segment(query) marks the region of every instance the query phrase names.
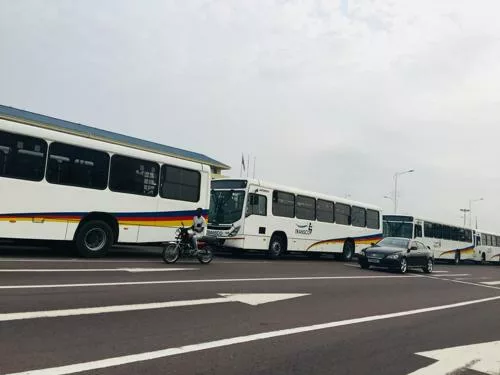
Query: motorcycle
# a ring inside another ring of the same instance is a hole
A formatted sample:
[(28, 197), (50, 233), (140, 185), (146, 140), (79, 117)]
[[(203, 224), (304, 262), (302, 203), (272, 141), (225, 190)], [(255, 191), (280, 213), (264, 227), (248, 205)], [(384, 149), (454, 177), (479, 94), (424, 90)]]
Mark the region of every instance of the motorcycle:
[(212, 249), (206, 242), (198, 242), (198, 249), (193, 248), (188, 231), (190, 229), (183, 226), (177, 229), (175, 238), (176, 238), (175, 242), (172, 242), (165, 245), (162, 253), (162, 257), (165, 263), (170, 264), (177, 262), (178, 259), (182, 257), (189, 258), (197, 258), (200, 263), (207, 264), (211, 262), (213, 258)]

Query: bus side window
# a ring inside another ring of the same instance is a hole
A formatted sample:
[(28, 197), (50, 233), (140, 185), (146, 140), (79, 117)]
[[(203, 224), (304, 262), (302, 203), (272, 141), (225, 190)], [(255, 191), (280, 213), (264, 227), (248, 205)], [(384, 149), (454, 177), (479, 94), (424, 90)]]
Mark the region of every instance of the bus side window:
[(265, 196), (252, 193), (250, 193), (248, 197), (248, 200), (246, 210), (246, 216), (254, 215), (267, 216), (267, 197)]
[(420, 224), (416, 224), (415, 227), (415, 233), (414, 237), (417, 238), (421, 238), (422, 236), (422, 226)]

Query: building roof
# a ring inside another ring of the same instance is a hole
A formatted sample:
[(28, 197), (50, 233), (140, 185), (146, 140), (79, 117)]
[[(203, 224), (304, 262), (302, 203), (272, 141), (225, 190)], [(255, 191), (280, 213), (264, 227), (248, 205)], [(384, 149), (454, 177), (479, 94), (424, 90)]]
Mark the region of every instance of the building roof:
[(0, 104), (0, 118), (19, 122), (31, 125), (99, 140), (111, 143), (118, 144), (140, 149), (205, 164), (222, 169), (230, 169), (229, 166), (202, 154), (173, 147), (141, 139), (72, 122), (35, 113), (24, 110), (6, 106)]

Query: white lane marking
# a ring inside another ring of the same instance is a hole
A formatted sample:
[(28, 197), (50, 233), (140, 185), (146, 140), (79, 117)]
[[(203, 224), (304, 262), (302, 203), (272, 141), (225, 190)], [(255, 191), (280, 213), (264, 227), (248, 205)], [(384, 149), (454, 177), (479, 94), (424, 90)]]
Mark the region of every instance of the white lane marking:
[(484, 285), (481, 283), (477, 283), (465, 281), (463, 281), (456, 279), (449, 279), (431, 276), (421, 275), (416, 276), (418, 277), (427, 278), (431, 279), (444, 281), (457, 283), (461, 284), (468, 285), (476, 286), (486, 288), (498, 290), (500, 290), (500, 287), (493, 286), (489, 285)]
[[(93, 260), (69, 259), (25, 259), (21, 258), (15, 259), (10, 258), (8, 259), (4, 259), (0, 258), (0, 263), (5, 262), (18, 262), (22, 263), (27, 262), (50, 262), (56, 263), (60, 262), (65, 263), (81, 263), (86, 264), (109, 263), (133, 263), (137, 264), (144, 263), (153, 263), (157, 264), (162, 262), (161, 261), (155, 260), (97, 260)], [(256, 264), (271, 263), (276, 264), (275, 262), (265, 261), (222, 261), (218, 260), (216, 264)]]
[(420, 314), (437, 311), (462, 307), (477, 304), (500, 300), (500, 296), (476, 300), (472, 300), (451, 304), (385, 314), (325, 323), (253, 334), (183, 346), (142, 353), (109, 358), (63, 366), (42, 369), (30, 370), (23, 372), (13, 373), (4, 375), (63, 375), (117, 366), (133, 363), (146, 361), (194, 352), (262, 340), (291, 335), (328, 329), (344, 326)]
[(61, 269), (0, 269), (0, 273), (16, 273), (20, 272), (27, 273), (42, 273), (65, 272), (134, 272), (132, 273), (141, 272), (159, 272), (182, 271), (186, 271), (199, 270), (199, 268), (99, 268), (87, 269), (83, 268), (69, 269), (59, 268)]
[(4, 259), (0, 258), (0, 263), (3, 262), (47, 262), (51, 263), (52, 262), (57, 263), (55, 262), (74, 263), (88, 263), (86, 264), (95, 263), (158, 263), (158, 260), (115, 260), (111, 259), (107, 260), (102, 260), (96, 259), (91, 260), (73, 259), (74, 258), (68, 259), (47, 259), (15, 258), (10, 258)]
[(219, 261), (219, 260), (215, 263), (220, 264), (268, 264), (275, 263), (273, 264), (278, 264), (280, 263), (265, 261)]
[(0, 321), (7, 321), (59, 317), (76, 316), (109, 313), (131, 311), (137, 311), (178, 307), (235, 302), (239, 302), (255, 306), (266, 303), (279, 301), (309, 295), (309, 294), (284, 293), (282, 294), (274, 293), (256, 294), (248, 293), (250, 294), (218, 294), (222, 297), (192, 300), (161, 302), (139, 304), (119, 305), (109, 306), (54, 310), (25, 312), (9, 313), (4, 313), (0, 314)]
[(424, 352), (415, 353), (418, 355), (437, 360), (437, 362), (411, 373), (410, 375), (425, 375), (448, 374), (456, 374), (461, 373), (465, 369), (469, 369), (486, 374), (499, 374), (500, 366), (500, 357), (498, 354), (500, 351), (500, 340), (491, 342), (461, 346), (454, 347)]
[(26, 289), (49, 288), (63, 288), (86, 287), (97, 287), (120, 286), (145, 285), (166, 284), (180, 284), (203, 283), (234, 282), (272, 281), (316, 280), (331, 280), (354, 279), (376, 279), (399, 278), (407, 278), (418, 277), (415, 275), (372, 275), (368, 276), (341, 276), (309, 277), (290, 277), (268, 278), (243, 278), (239, 279), (235, 278), (227, 279), (202, 279), (180, 280), (149, 281), (127, 282), (90, 283), (63, 284), (29, 285), (0, 285), (0, 289)]
[(481, 284), (490, 285), (490, 286), (494, 285), (492, 286), (496, 285), (500, 285), (500, 281), (491, 281), (487, 282), (481, 282)]
[(434, 275), (434, 277), (459, 277), (470, 276), (470, 274), (437, 274), (439, 275)]
[(360, 266), (355, 264), (345, 264), (345, 263), (342, 265), (350, 267), (360, 268)]
[(439, 270), (438, 271), (434, 270), (433, 269), (433, 273), (449, 273), (449, 271)]

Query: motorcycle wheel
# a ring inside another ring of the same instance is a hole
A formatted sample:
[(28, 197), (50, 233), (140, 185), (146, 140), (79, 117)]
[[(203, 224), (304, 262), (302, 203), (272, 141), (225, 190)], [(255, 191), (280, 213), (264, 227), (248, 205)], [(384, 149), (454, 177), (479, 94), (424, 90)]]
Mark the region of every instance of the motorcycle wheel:
[(204, 248), (199, 250), (198, 252), (198, 256), (197, 257), (200, 263), (205, 264), (207, 264), (211, 262), (213, 258), (213, 256), (211, 248), (209, 246), (205, 246)]
[(178, 244), (169, 244), (164, 247), (162, 254), (163, 261), (168, 264), (174, 263), (179, 259), (180, 251)]

